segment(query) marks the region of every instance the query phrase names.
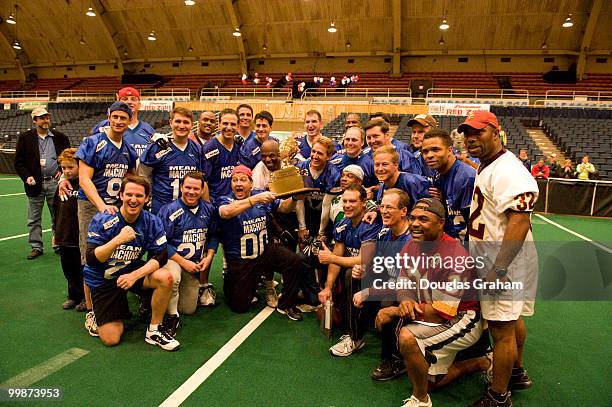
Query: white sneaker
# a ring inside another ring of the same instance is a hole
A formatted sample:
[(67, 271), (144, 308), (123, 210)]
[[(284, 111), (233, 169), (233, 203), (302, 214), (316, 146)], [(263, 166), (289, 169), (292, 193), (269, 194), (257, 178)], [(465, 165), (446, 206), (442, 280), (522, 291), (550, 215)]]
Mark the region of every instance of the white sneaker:
[(330, 353), (335, 356), (344, 357), (349, 356), (354, 353), (363, 348), (365, 344), (363, 339), (356, 341), (352, 340), (349, 335), (343, 335), (338, 343), (333, 346), (329, 348)]
[(404, 407), (432, 407), (432, 404), (431, 399), (428, 394), (426, 403), (422, 401), (417, 398), (413, 395), (412, 394), (410, 398), (403, 401), (405, 403), (401, 406)]
[(93, 311), (88, 311), (85, 317), (85, 321), (84, 325), (88, 332), (90, 336), (94, 337), (98, 337), (99, 336), (98, 331), (98, 327), (96, 322), (95, 315)]
[(171, 336), (164, 330), (159, 328), (151, 332), (147, 327), (145, 338), (145, 341), (150, 344), (159, 346), (163, 349), (169, 351), (174, 351), (180, 347), (180, 343), (176, 339)]
[(206, 307), (211, 307), (215, 305), (216, 298), (216, 294), (213, 288), (213, 284), (205, 284), (204, 286), (200, 287), (199, 292), (199, 305)]
[(276, 290), (275, 291), (274, 281), (266, 281), (266, 302), (268, 306), (272, 308), (276, 308), (278, 305), (278, 296)]
[(307, 304), (299, 304), (296, 306), (301, 312), (306, 313), (308, 313), (316, 311), (322, 305), (315, 306)]

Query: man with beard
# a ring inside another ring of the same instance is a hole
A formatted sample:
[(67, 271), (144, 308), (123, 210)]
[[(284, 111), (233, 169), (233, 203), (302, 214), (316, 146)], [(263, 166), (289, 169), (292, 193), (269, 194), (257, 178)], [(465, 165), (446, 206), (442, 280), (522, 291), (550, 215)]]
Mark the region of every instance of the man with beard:
[(453, 151), (451, 137), (446, 131), (439, 129), (432, 129), (425, 134), (421, 150), (422, 156), (426, 163), (436, 174), (433, 181), (436, 196), (445, 206), (447, 214), (444, 229), (447, 234), (455, 238), (465, 240), (466, 231), (476, 171), (470, 166), (457, 159)]
[[(156, 143), (150, 144), (140, 158), (140, 163), (138, 169), (139, 174), (150, 180), (152, 184), (152, 212), (157, 214), (161, 207), (179, 198), (181, 190), (180, 183), (186, 173), (203, 170), (203, 157), (200, 145), (189, 139), (193, 121), (193, 114), (191, 110), (177, 106), (170, 114), (170, 125), (172, 129), (172, 137), (167, 148), (163, 149)], [(208, 190), (205, 183), (203, 187), (204, 198), (208, 200)]]
[(238, 165), (239, 151), (240, 147), (235, 144), (235, 138), (238, 122), (238, 115), (236, 111), (232, 109), (224, 109), (220, 114), (220, 134), (214, 137), (203, 146), (202, 153), (204, 155), (203, 172), (207, 178), (210, 198), (213, 201), (218, 198), (229, 194), (231, 190), (231, 175), (234, 167)]
[(227, 272), (224, 279), (224, 289), (225, 299), (232, 312), (245, 313), (252, 303), (260, 277), (270, 271), (280, 273), (283, 278), (283, 293), (278, 302), (277, 311), (292, 320), (299, 321), (303, 319), (301, 311), (296, 308), (298, 292), (302, 275), (308, 272), (298, 254), (279, 244), (269, 243), (267, 226), (272, 212), (288, 213), (295, 209), (296, 197), (279, 200), (270, 191), (253, 191), (252, 171), (241, 164), (233, 169), (231, 180), (231, 194), (218, 198), (217, 203), (219, 218), (220, 241), (223, 245), (227, 264)]
[(272, 129), (273, 119), (272, 114), (266, 111), (261, 111), (255, 117), (255, 136), (248, 139), (242, 144), (239, 155), (239, 160), (241, 164), (253, 169), (259, 162), (261, 158), (261, 150), (262, 144), (268, 140), (276, 140), (276, 138), (270, 136)]
[(202, 146), (211, 139), (216, 131), (217, 127), (217, 119), (215, 113), (209, 110), (200, 113), (198, 120), (197, 128), (195, 134), (190, 134), (189, 138), (197, 143)]

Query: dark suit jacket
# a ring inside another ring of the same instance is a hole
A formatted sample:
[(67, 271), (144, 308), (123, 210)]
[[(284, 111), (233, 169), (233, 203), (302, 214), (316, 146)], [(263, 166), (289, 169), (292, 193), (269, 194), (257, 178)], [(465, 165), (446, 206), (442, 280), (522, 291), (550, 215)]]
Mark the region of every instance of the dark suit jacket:
[[(36, 128), (20, 133), (17, 143), (14, 166), (17, 173), (23, 181), (26, 195), (32, 197), (40, 195), (42, 191), (42, 177), (40, 163), (40, 157), (38, 137)], [(55, 129), (51, 129), (56, 153), (58, 157), (63, 150), (70, 147), (70, 143), (68, 137)], [(35, 178), (36, 184), (32, 185), (26, 184), (26, 179), (31, 176)]]

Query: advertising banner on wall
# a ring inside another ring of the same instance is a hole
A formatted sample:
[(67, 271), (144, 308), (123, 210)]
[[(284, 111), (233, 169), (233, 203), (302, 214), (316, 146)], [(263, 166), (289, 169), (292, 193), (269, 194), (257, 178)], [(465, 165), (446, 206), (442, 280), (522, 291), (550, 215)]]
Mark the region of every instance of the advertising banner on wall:
[(173, 101), (159, 101), (145, 100), (141, 100), (140, 110), (145, 111), (166, 111), (171, 112), (173, 108)]
[(490, 104), (480, 104), (444, 103), (429, 103), (429, 114), (432, 115), (455, 116), (467, 116), (471, 112), (477, 110), (483, 110), (490, 111)]

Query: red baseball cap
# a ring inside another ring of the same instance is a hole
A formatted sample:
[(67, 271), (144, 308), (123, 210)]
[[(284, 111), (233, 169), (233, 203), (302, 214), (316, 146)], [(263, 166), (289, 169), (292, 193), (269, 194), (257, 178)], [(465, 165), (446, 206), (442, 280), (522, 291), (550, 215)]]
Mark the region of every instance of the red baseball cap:
[(117, 93), (117, 99), (119, 100), (124, 97), (129, 96), (134, 96), (140, 99), (140, 94), (138, 90), (132, 87), (127, 87), (120, 89)]
[(247, 167), (243, 165), (239, 165), (233, 168), (232, 175), (234, 175), (240, 173), (245, 174), (250, 178), (252, 178), (252, 170)]
[(488, 111), (482, 110), (477, 110), (469, 113), (464, 122), (458, 127), (457, 131), (460, 133), (465, 133), (466, 127), (470, 127), (479, 130), (484, 128), (488, 125), (490, 125), (497, 129), (501, 128), (500, 127), (497, 118), (494, 114)]

